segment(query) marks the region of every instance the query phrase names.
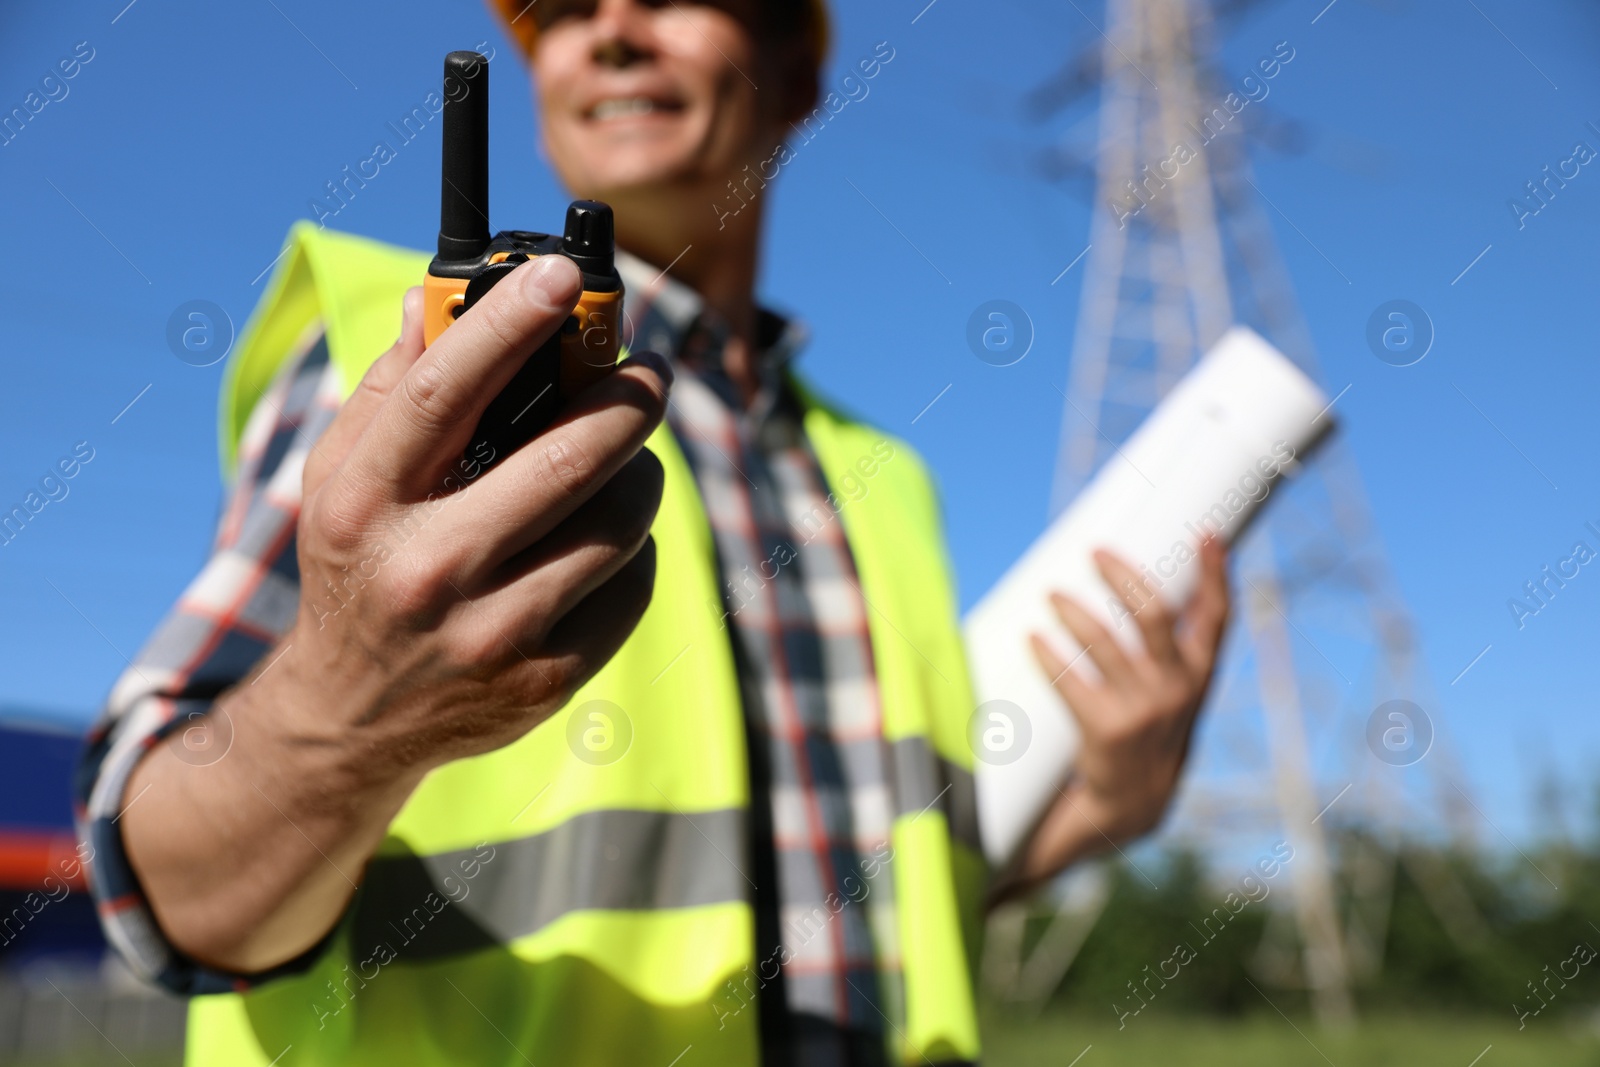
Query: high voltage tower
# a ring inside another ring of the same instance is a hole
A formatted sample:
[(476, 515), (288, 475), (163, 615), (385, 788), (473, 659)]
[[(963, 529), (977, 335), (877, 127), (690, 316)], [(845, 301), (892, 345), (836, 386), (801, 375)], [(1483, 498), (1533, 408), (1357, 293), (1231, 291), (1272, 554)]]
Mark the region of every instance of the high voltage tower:
[[(1274, 498), (1234, 550), (1236, 615), (1190, 778), (1169, 825), (1179, 840), (1204, 842), (1215, 853), (1240, 855), (1282, 837), (1296, 850), (1285, 871), (1294, 905), (1276, 915), (1252, 961), (1256, 973), (1307, 990), (1318, 1019), (1336, 1025), (1352, 1018), (1351, 983), (1380, 962), (1394, 880), (1393, 860), (1350, 864), (1358, 884), (1336, 887), (1328, 831), (1335, 822), (1362, 821), (1393, 842), (1420, 827), (1397, 813), (1427, 809), (1425, 824), (1461, 833), (1463, 807), (1472, 805), (1451, 771), (1442, 738), (1413, 773), (1379, 762), (1366, 743), (1368, 718), (1382, 702), (1405, 698), (1425, 708), (1435, 729), (1441, 722), (1411, 620), (1374, 529), (1359, 472), (1337, 433)], [(1246, 127), (1266, 115), (1234, 78), (1220, 77), (1213, 64), (1213, 13), (1206, 0), (1107, 0), (1106, 25), (1094, 50), (1078, 57), (1040, 97), (1052, 110), (1099, 85), (1099, 143), (1092, 157), (1094, 184), (1092, 218), (1052, 498), (1052, 515), (1064, 507), (1179, 379), (1231, 324), (1248, 324), (1284, 352), (1336, 401), (1343, 385), (1323, 378), (1265, 213), (1270, 204), (1252, 179), (1246, 148)], [(986, 971), (1002, 994), (1042, 1003), (1059, 982), (1104, 902), (1103, 882), (1097, 898), (1061, 912), (1026, 960), (1019, 912), (998, 918)], [(1447, 871), (1406, 864), (1450, 932), (1472, 939), (1482, 923)], [(1292, 48), (1264, 57), (1281, 77)], [(1234, 0), (1221, 15), (1231, 17), (1253, 3)], [(1348, 284), (1330, 260), (1327, 282)], [(1272, 79), (1252, 65), (1256, 86)]]

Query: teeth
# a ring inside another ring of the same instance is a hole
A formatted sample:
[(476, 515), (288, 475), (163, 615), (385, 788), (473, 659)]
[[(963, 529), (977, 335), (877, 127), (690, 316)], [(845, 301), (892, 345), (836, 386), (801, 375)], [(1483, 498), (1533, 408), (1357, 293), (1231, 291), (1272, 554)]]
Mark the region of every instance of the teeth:
[(636, 97), (606, 100), (595, 106), (592, 113), (593, 117), (599, 120), (648, 114), (655, 110), (654, 102), (646, 98)]

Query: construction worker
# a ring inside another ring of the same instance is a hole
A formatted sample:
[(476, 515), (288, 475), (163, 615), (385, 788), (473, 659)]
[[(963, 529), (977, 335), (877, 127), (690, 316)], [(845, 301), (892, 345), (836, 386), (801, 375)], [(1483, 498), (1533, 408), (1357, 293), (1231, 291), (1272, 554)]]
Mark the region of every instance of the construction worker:
[(548, 430), (505, 457), (468, 450), (473, 425), (525, 356), (562, 326), (582, 286), (577, 268), (558, 255), (525, 263), (425, 349), (418, 284), (428, 257), (301, 223), (231, 361), (221, 402), (222, 458), (233, 484), (212, 557), (113, 691), (79, 777), (82, 829), (107, 936), (138, 970), (191, 1000), (188, 1061), (194, 1064), (787, 1065), (974, 1062), (980, 1054), (972, 978), (985, 899), (1026, 891), (1075, 861), (1154, 827), (1172, 795), (1229, 608), (1221, 549), (1205, 547), (1200, 591), (1179, 618), (1138, 596), (1135, 572), (1108, 556), (1099, 565), (1134, 613), (1148, 651), (1128, 654), (1078, 606), (1058, 598), (1059, 617), (1099, 668), (1093, 681), (1037, 641), (1038, 656), (1079, 719), (1085, 740), (1072, 777), (1010, 870), (990, 873), (976, 844), (968, 722), (974, 712), (931, 481), (910, 448), (820, 400), (791, 372), (801, 330), (753, 302), (765, 197), (726, 206), (729, 182), (765, 159), (815, 106), (828, 25), (821, 4), (804, 0), (503, 0), (498, 10), (532, 64), (546, 156), (572, 193), (614, 206), (634, 355), (572, 402)]

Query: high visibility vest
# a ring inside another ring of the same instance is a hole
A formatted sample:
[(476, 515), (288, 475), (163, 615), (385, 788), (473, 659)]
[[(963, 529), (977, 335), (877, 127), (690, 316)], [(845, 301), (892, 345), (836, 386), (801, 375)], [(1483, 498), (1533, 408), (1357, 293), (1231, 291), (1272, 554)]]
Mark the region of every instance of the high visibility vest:
[[(187, 1062), (214, 1067), (285, 1065), (641, 1065), (758, 1063), (754, 914), (741, 870), (749, 787), (740, 694), (722, 604), (713, 538), (693, 477), (677, 444), (663, 425), (648, 441), (665, 468), (665, 494), (653, 529), (659, 559), (654, 597), (637, 628), (609, 663), (552, 719), (501, 750), (450, 763), (429, 773), (394, 820), (329, 948), (308, 972), (243, 992), (192, 1000)], [(806, 395), (804, 426), (830, 485), (865, 483), (866, 493), (839, 513), (866, 597), (894, 809), (889, 849), (877, 858), (893, 870), (897, 931), (903, 978), (886, 1006), (892, 1063), (973, 1061), (979, 1053), (973, 987), (986, 868), (977, 848), (967, 724), (973, 708), (935, 496), (921, 462), (898, 440), (891, 461), (878, 462), (886, 437)], [(227, 471), (252, 405), (309, 327), (320, 320), (347, 394), (397, 334), (401, 293), (422, 278), (429, 257), (301, 223), (227, 369), (221, 400), (221, 447)]]

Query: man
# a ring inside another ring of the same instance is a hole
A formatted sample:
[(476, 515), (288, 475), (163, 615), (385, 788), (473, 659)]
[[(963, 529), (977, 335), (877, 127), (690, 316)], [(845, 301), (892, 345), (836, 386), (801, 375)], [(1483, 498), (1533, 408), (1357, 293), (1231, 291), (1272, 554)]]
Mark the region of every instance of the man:
[[(990, 882), (975, 841), (967, 725), (972, 709), (931, 485), (910, 449), (821, 403), (789, 372), (800, 331), (754, 303), (763, 201), (727, 211), (727, 183), (772, 152), (815, 103), (826, 16), (815, 2), (507, 0), (502, 13), (533, 64), (546, 154), (572, 192), (614, 205), (634, 348), (645, 349), (576, 399), (549, 430), (506, 457), (468, 448), (482, 408), (574, 306), (581, 279), (560, 256), (524, 264), (424, 351), (417, 291), (426, 257), (301, 226), (231, 364), (223, 405), (224, 458), (237, 472), (213, 557), (115, 690), (91, 742), (80, 787), (96, 892), (109, 936), (143, 973), (191, 996), (190, 1063), (854, 1064), (974, 1061), (979, 1052), (971, 981), (983, 898), (1024, 891), (1084, 856), (1149, 830), (1170, 800), (1223, 630), (1228, 603), (1220, 550), (1206, 546), (1201, 591), (1179, 621), (1139, 592), (1135, 572), (1108, 556), (1100, 565), (1135, 613), (1148, 653), (1128, 654), (1078, 606), (1058, 598), (1060, 617), (1100, 669), (1092, 682), (1036, 641), (1039, 658), (1079, 717), (1086, 741), (1072, 779), (1012, 868)], [(403, 295), (401, 337), (378, 357)]]

